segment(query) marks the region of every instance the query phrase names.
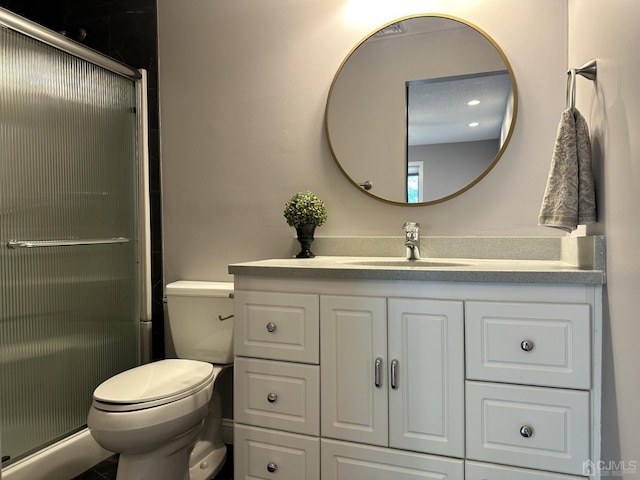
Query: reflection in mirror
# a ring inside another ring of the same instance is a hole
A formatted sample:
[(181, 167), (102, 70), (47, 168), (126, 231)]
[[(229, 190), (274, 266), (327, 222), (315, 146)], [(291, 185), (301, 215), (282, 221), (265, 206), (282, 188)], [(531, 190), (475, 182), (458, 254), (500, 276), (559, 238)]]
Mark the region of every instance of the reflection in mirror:
[(426, 79), (407, 82), (407, 157), (408, 163), (407, 180), (407, 202), (412, 203), (434, 201), (462, 189), (483, 173), (491, 164), (503, 145), (511, 120), (508, 109), (511, 92), (511, 81), (507, 71), (431, 79)]
[(517, 107), (513, 74), (504, 55), (495, 44), (476, 28), (457, 19), (425, 15), (395, 21), (361, 42), (344, 61), (332, 84), (327, 104), (326, 119), (327, 134), (332, 152), (339, 167), (351, 182), (363, 191), (359, 185), (369, 181), (373, 187), (365, 193), (381, 200), (398, 204), (428, 204), (441, 202), (462, 193), (480, 180), (495, 164), (506, 147), (514, 126)]

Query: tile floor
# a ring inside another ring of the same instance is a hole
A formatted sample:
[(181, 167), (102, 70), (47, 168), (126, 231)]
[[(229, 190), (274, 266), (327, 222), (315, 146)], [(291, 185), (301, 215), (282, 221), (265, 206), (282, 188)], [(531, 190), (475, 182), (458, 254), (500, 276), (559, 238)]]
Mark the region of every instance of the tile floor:
[[(114, 456), (107, 459), (89, 470), (71, 480), (116, 480), (117, 464), (117, 456)], [(222, 469), (213, 480), (233, 480), (233, 447), (228, 444), (227, 459)]]

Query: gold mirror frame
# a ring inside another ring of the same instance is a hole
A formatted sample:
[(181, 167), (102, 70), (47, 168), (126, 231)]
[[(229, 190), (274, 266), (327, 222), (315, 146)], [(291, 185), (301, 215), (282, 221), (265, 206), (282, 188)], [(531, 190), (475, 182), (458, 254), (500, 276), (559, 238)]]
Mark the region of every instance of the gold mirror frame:
[[(448, 15), (427, 13), (411, 15), (395, 19), (383, 25), (366, 36), (351, 49), (340, 65), (332, 81), (327, 98), (324, 120), (325, 132), (332, 156), (339, 169), (348, 181), (360, 191), (366, 195), (377, 200), (391, 205), (415, 207), (442, 203), (458, 196), (470, 189), (478, 183), (490, 172), (500, 159), (508, 146), (515, 128), (518, 110), (518, 91), (515, 76), (510, 63), (504, 52), (494, 39), (477, 26), (457, 17)], [(341, 163), (334, 149), (329, 131), (329, 108), (335, 85), (345, 65), (356, 50), (376, 33), (397, 23), (407, 20), (425, 17), (432, 17), (452, 20), (471, 28), (484, 37), (496, 50), (503, 61), (510, 78), (513, 98), (513, 114), (508, 132), (502, 145), (493, 160), (481, 174), (464, 187), (444, 197), (424, 202), (415, 203), (401, 202), (384, 198), (376, 195), (367, 190), (364, 184), (358, 182), (352, 178)]]

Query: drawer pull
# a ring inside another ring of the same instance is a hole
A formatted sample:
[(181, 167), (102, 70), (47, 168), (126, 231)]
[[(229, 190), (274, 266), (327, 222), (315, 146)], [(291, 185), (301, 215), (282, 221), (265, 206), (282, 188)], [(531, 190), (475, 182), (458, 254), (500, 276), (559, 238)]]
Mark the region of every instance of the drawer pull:
[(520, 345), (522, 350), (526, 352), (529, 352), (533, 350), (534, 348), (534, 342), (531, 340), (526, 339), (522, 341)]
[(271, 462), (267, 464), (267, 471), (271, 473), (275, 473), (276, 472), (278, 468), (276, 463), (275, 462)]
[(277, 327), (273, 322), (269, 322), (266, 326), (267, 331), (270, 333), (272, 333), (276, 331)]
[(382, 384), (381, 376), (382, 368), (382, 364), (383, 362), (381, 357), (377, 357), (375, 361), (374, 376), (375, 387), (377, 388), (381, 388)]
[(267, 395), (267, 399), (269, 403), (274, 403), (277, 401), (278, 397), (276, 393), (270, 393)]
[(397, 389), (398, 387), (398, 382), (397, 373), (399, 362), (395, 359), (391, 361), (390, 376), (390, 384), (392, 389)]
[(520, 429), (520, 433), (522, 437), (527, 438), (532, 437), (534, 432), (532, 427), (528, 425), (523, 425)]

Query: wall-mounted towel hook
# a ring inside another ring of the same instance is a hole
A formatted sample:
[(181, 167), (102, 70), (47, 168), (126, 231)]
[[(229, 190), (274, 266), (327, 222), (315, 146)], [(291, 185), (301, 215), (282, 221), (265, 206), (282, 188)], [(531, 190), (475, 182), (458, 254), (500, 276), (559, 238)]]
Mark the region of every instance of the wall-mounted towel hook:
[(596, 79), (597, 73), (597, 59), (592, 59), (583, 65), (579, 68), (575, 70), (575, 73), (580, 75), (592, 81)]
[(596, 79), (597, 75), (597, 63), (596, 59), (592, 59), (577, 69), (572, 68), (567, 71), (568, 76), (567, 85), (567, 99), (566, 97), (567, 108), (575, 109), (576, 81), (576, 75), (580, 75), (592, 81)]

